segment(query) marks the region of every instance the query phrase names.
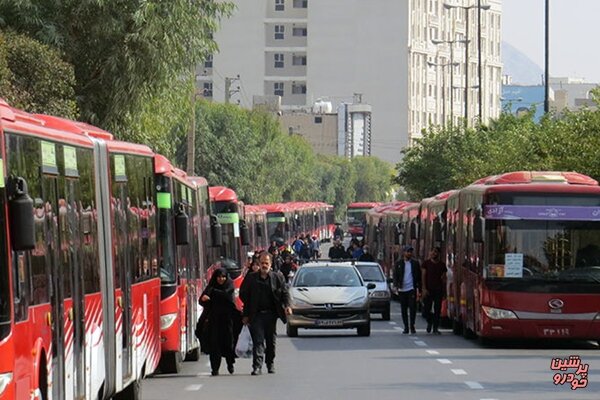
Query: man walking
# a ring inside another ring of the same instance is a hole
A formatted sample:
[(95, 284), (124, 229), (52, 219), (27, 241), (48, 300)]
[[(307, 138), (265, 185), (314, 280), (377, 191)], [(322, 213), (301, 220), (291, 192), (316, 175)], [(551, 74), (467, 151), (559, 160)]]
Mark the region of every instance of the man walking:
[[(404, 326), (403, 334), (409, 334), (409, 327), (412, 334), (416, 333), (415, 325), (416, 315), (416, 297), (420, 295), (421, 281), (421, 272), (419, 262), (412, 258), (413, 250), (413, 246), (407, 245), (403, 247), (403, 256), (395, 265), (393, 276), (394, 284), (397, 289), (401, 304), (401, 309)], [(409, 326), (408, 312), (410, 310), (410, 324)]]
[(259, 257), (260, 269), (246, 276), (240, 289), (240, 297), (244, 304), (242, 322), (249, 325), (253, 343), (253, 366), (252, 375), (261, 375), (263, 360), (265, 359), (268, 372), (275, 373), (274, 364), (276, 340), (276, 324), (278, 316), (285, 323), (287, 319), (286, 315), (291, 315), (290, 299), (283, 275), (271, 269), (272, 255), (264, 251)]
[[(434, 247), (430, 253), (430, 258), (423, 263), (422, 270), (423, 293), (424, 301), (424, 309), (427, 321), (427, 332), (429, 333), (433, 330), (433, 334), (440, 334), (438, 329), (441, 311), (442, 301), (445, 295), (446, 277), (446, 264), (440, 260), (440, 255), (441, 251), (439, 247)], [(430, 312), (433, 304), (433, 314)]]

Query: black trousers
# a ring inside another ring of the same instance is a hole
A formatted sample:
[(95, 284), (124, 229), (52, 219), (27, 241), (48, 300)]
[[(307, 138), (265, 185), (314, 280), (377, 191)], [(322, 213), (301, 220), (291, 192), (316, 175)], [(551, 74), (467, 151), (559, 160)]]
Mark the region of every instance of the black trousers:
[[(414, 327), (416, 318), (416, 294), (415, 290), (412, 290), (403, 292), (402, 291), (398, 292), (401, 305), (402, 321), (403, 319), (404, 328), (407, 329)], [(410, 311), (410, 326), (408, 323), (408, 311)]]
[[(434, 331), (438, 330), (441, 312), (443, 293), (437, 293), (428, 293), (423, 302), (424, 304), (424, 311), (425, 315), (428, 325), (432, 325)], [(433, 314), (431, 310), (433, 304)]]
[(261, 368), (265, 360), (267, 365), (272, 365), (275, 357), (276, 339), (276, 326), (277, 316), (275, 312), (272, 312), (258, 312), (250, 323), (250, 331), (253, 343), (253, 362), (252, 364), (254, 369)]

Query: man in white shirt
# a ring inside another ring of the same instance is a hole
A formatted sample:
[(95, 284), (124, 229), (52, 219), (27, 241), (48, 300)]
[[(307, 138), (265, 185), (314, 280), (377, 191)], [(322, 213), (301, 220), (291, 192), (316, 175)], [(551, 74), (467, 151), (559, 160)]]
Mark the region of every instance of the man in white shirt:
[[(420, 265), (418, 261), (412, 258), (414, 248), (409, 245), (403, 246), (403, 257), (395, 264), (393, 276), (394, 284), (397, 289), (401, 304), (401, 309), (404, 326), (403, 334), (409, 334), (409, 329), (412, 334), (416, 333), (415, 325), (416, 315), (416, 298), (420, 295), (421, 285), (421, 274)], [(410, 326), (408, 315), (410, 310)]]

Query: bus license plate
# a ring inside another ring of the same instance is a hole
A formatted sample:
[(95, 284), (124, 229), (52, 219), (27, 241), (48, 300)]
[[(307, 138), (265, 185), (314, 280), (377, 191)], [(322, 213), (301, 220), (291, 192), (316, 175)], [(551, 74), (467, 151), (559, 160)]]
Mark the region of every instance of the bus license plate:
[(543, 337), (567, 337), (571, 335), (569, 327), (541, 327), (539, 328)]
[(342, 321), (336, 320), (317, 320), (316, 323), (316, 325), (321, 326), (342, 326)]

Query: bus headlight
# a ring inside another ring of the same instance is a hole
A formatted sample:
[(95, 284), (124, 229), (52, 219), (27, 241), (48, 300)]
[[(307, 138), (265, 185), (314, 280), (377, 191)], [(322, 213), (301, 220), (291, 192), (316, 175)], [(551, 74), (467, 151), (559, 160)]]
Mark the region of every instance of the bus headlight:
[(485, 313), (489, 318), (494, 320), (503, 319), (517, 319), (517, 317), (515, 313), (509, 310), (500, 309), (486, 306), (482, 306), (482, 308)]
[(164, 315), (160, 316), (161, 330), (165, 330), (171, 327), (175, 321), (177, 317), (177, 313), (173, 313)]
[(13, 374), (11, 373), (4, 373), (0, 374), (0, 395), (2, 395), (12, 380), (13, 378)]

